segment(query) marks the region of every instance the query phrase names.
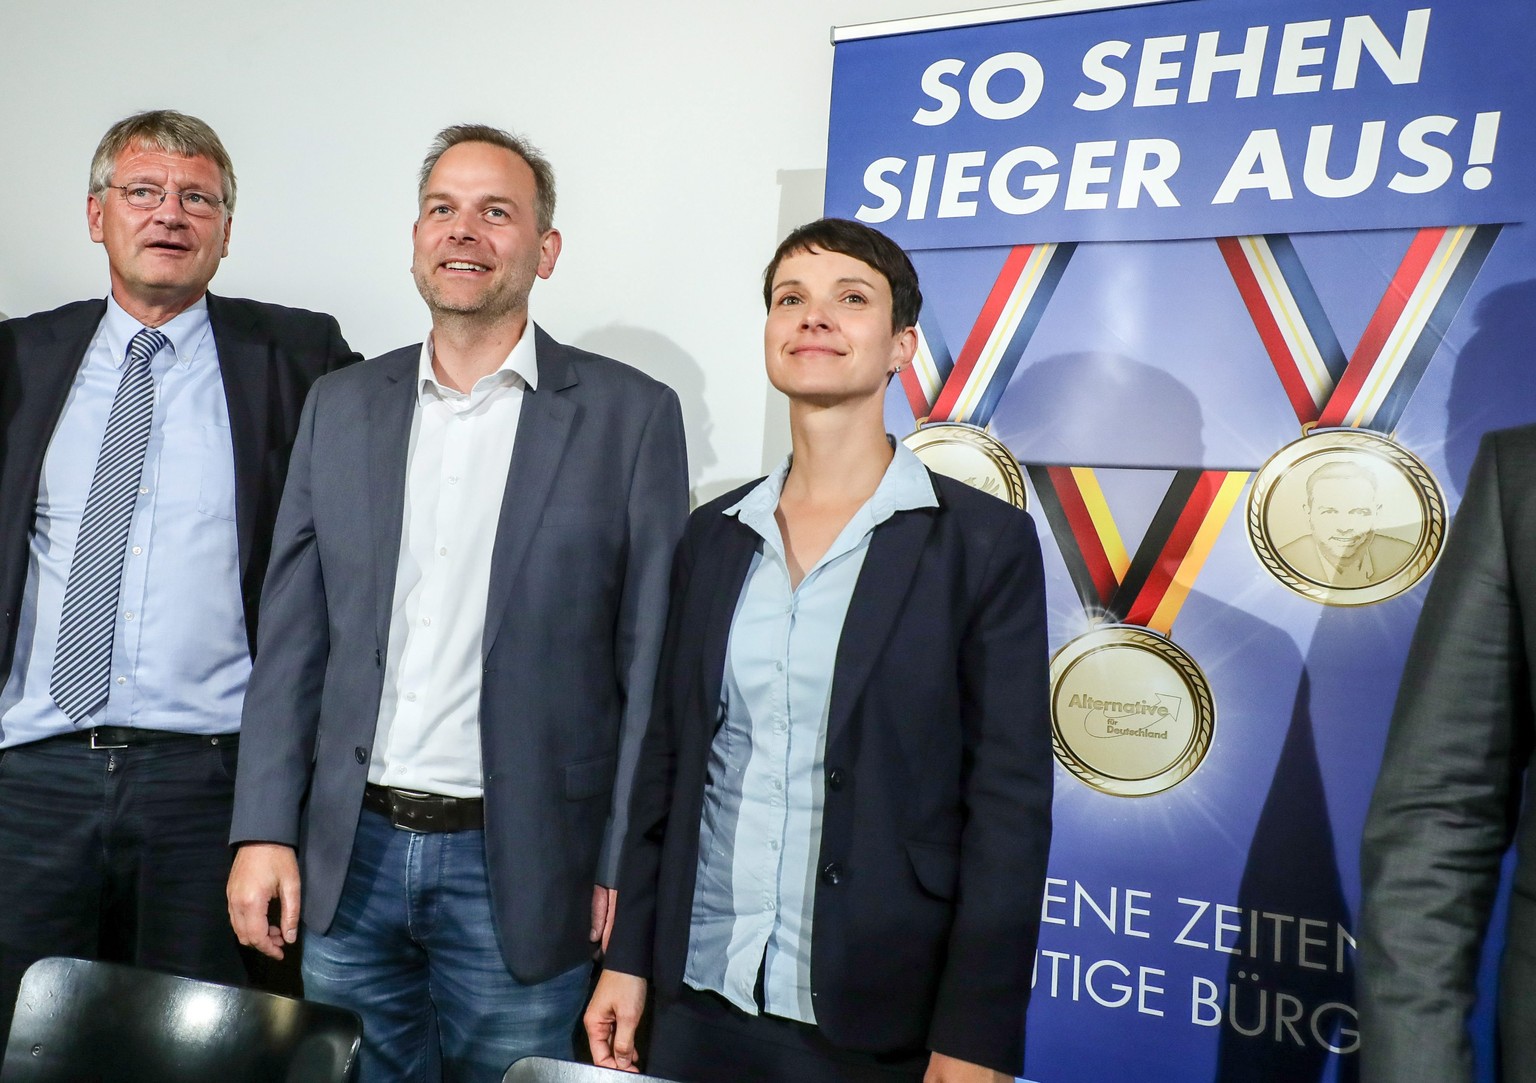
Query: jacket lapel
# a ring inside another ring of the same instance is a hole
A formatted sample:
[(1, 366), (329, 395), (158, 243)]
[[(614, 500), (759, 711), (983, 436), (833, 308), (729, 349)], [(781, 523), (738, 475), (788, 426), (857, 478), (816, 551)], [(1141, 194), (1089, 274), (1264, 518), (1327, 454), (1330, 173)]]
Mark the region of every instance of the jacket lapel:
[(262, 476), (267, 454), (270, 359), (272, 344), (253, 335), (249, 320), (238, 308), (227, 305), (223, 299), (209, 293), (207, 300), (210, 324), (214, 338), (231, 429), (236, 506), (236, 523), (241, 577), (243, 582), (251, 549), (260, 493), (267, 480)]
[[(718, 542), (703, 547), (711, 564), (695, 574), (707, 601), (701, 633), (701, 688), (704, 705), (718, 704), (731, 626), (752, 560), (759, 548), (760, 539), (756, 532), (733, 516), (722, 515), (717, 534)], [(722, 719), (718, 710), (707, 714), (712, 734)]]
[(579, 381), (564, 357), (565, 348), (535, 327), (538, 389), (523, 393), (514, 446), (498, 521), (492, 560), (482, 649), (484, 658), (488, 658), (502, 625), (510, 597), (554, 483), (574, 425), (576, 407), (564, 393)]
[[(31, 523), (46, 451), (84, 357), (107, 307), (104, 300), (81, 305), (78, 315), (56, 330), (50, 348), (34, 352), (20, 349), (6, 362), (15, 366), (17, 371), (7, 377), (17, 386), (7, 389), (6, 443), (14, 453), (19, 451), (19, 470), (6, 469), (6, 477), (18, 482), (8, 495), (15, 498), (5, 510), (7, 514), (25, 515), (24, 521)], [(16, 440), (11, 434), (19, 434), (24, 438)]]
[[(901, 511), (875, 529), (847, 611), (837, 651), (829, 713), (827, 742), (829, 746), (841, 736), (853, 716), (853, 710), (885, 649), (904, 604), (913, 587), (919, 562), (935, 522), (936, 508)], [(945, 599), (935, 599), (935, 604), (945, 604)]]
[(381, 358), (377, 363), (384, 368), (385, 379), (374, 386), (367, 408), (369, 454), (366, 512), (370, 520), (376, 578), (376, 631), (379, 650), (386, 649), (402, 533), (407, 464), (420, 346), (405, 347)]

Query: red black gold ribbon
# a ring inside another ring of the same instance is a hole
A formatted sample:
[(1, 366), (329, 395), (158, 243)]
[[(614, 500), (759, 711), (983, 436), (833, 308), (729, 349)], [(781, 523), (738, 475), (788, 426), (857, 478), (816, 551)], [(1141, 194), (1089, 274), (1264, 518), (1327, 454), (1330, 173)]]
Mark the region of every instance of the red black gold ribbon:
[(1092, 467), (1028, 466), (1028, 472), (1085, 610), (1114, 623), (1142, 625), (1166, 636), (1250, 476), (1249, 472), (1193, 469), (1178, 470), (1134, 556), (1129, 556)]

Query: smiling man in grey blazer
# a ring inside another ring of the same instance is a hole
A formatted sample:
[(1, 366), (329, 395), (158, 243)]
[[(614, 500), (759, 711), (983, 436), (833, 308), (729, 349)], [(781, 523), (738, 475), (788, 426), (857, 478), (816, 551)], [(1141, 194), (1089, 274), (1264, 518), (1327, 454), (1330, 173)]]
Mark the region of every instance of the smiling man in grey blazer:
[(392, 352), (317, 385), (306, 406), (279, 517), (263, 612), (260, 662), (252, 676), (232, 838), (239, 847), (228, 887), (232, 921), (242, 941), (277, 957), (295, 940), (302, 898), (305, 992), (363, 1015), (363, 1083), (435, 1078), (498, 1081), (511, 1060), (534, 1053), (567, 1056), (590, 974), (592, 940), (604, 940), (632, 761), (648, 714), (665, 613), (668, 567), (686, 512), (686, 465), (679, 405), (670, 389), (619, 363), (558, 344), (528, 319), (532, 283), (552, 274), (561, 248), (550, 165), (527, 143), (494, 128), (463, 124), (440, 133), (422, 169), (412, 271), (433, 318), (427, 342)]

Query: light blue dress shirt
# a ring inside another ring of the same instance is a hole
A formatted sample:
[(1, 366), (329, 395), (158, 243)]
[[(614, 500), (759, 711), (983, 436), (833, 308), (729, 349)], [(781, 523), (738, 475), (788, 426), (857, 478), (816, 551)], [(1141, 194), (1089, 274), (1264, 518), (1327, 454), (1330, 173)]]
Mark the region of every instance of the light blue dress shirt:
[(878, 487), (796, 588), (791, 588), (783, 541), (774, 516), (789, 467), (788, 461), (728, 510), (762, 537), (738, 600), (728, 643), (721, 699), (722, 723), (712, 743), (700, 833), (700, 850), (685, 981), (695, 988), (715, 991), (750, 1015), (759, 1012), (754, 993), (760, 966), (764, 973), (763, 1007), (768, 1013), (814, 1024), (810, 974), (813, 907), (825, 791), (824, 754), (835, 660), (846, 614), (875, 528), (899, 511), (938, 505), (930, 477), (913, 452), (897, 442), (894, 456)]
[[(80, 726), (115, 725), (204, 734), (238, 731), (241, 704), (251, 665), (240, 589), (233, 450), (227, 405), (205, 298), (160, 328), (171, 343), (151, 360), (156, 393), (152, 429), (127, 544), (114, 636), (109, 699)], [(47, 450), (39, 485), (13, 665), (0, 696), (0, 749), (67, 733), (75, 728), (51, 698), (49, 688), (68, 573), (109, 412), (121, 378), (129, 342), (142, 326), (109, 298), (106, 313), (89, 346)]]

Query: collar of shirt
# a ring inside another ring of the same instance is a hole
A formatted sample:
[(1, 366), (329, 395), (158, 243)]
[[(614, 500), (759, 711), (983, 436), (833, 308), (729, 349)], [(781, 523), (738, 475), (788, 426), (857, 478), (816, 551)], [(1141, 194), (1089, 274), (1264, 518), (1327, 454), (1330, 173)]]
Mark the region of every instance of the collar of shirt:
[[(207, 305), (207, 298), (205, 293), (191, 306), (157, 329), (166, 336), (173, 352), (172, 364), (184, 368), (191, 365), (211, 331)], [(121, 369), (126, 362), (127, 351), (132, 339), (145, 325), (127, 313), (109, 292), (107, 299), (107, 308), (101, 327), (115, 367)]]
[(457, 411), (470, 409), (482, 402), (496, 389), (521, 383), (529, 392), (537, 389), (537, 370), (534, 325), (530, 319), (525, 325), (524, 331), (498, 369), (483, 377), (466, 393), (444, 385), (436, 379), (433, 369), (433, 338), (429, 332), (423, 343), (418, 366), (418, 387), (419, 403), (423, 406), (435, 401), (445, 402)]
[[(842, 548), (842, 538), (859, 538), (900, 511), (939, 506), (929, 473), (916, 455), (904, 444), (888, 437), (894, 449), (894, 455), (874, 493), (850, 521), (823, 559), (823, 563)], [(725, 515), (735, 515), (779, 551), (782, 545), (781, 534), (774, 517), (792, 461), (791, 455), (739, 501), (724, 511)]]

